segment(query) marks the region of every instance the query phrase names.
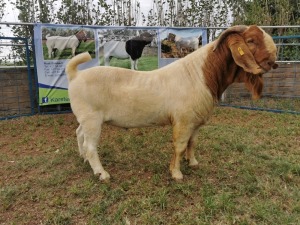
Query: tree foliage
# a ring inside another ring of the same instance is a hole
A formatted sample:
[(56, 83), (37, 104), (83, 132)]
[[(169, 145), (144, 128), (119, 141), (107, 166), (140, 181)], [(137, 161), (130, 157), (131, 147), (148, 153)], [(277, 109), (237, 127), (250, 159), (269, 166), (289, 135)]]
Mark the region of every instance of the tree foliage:
[[(293, 0), (195, 0), (151, 0), (152, 6), (150, 10), (141, 12), (141, 4), (142, 0), (34, 0), (30, 1), (16, 0), (15, 7), (19, 12), (19, 21), (32, 23), (36, 22), (47, 23), (72, 24), (115, 26), (134, 26), (138, 25), (155, 26), (173, 26), (196, 27), (213, 27), (228, 26), (232, 24), (247, 24), (270, 25), (288, 25), (299, 24), (300, 20), (299, 11), (300, 4)], [(0, 0), (0, 17), (3, 12), (5, 0)], [(18, 37), (20, 31), (15, 31)]]
[[(33, 23), (37, 22), (46, 23), (69, 24), (112, 26), (156, 26), (199, 27), (225, 27), (234, 24), (283, 25), (295, 25), (300, 23), (300, 6), (298, 1), (290, 0), (151, 0), (152, 8), (148, 11), (142, 11), (143, 0), (32, 0), (28, 1), (20, 0), (16, 0), (13, 4), (19, 12), (18, 18), (20, 22)], [(15, 36), (33, 38), (33, 26), (27, 25), (22, 26), (14, 26), (12, 30)], [(6, 7), (5, 0), (0, 0), (0, 18), (2, 17)], [(287, 31), (283, 28), (274, 30), (271, 32), (281, 35)], [(209, 36), (214, 37), (213, 32)]]
[(2, 20), (3, 15), (4, 17), (4, 13), (6, 6), (6, 1), (4, 0), (0, 0), (0, 20)]
[[(4, 0), (0, 0), (0, 19), (2, 22), (2, 18), (3, 18), (6, 6), (6, 1)], [(0, 37), (2, 34), (2, 32), (0, 32)]]
[(232, 8), (234, 21), (237, 24), (252, 24), (263, 25), (268, 26), (268, 25), (272, 26), (281, 25), (295, 25), (299, 24), (300, 20), (300, 6), (298, 1), (292, 0), (254, 0), (250, 1), (246, 0), (239, 0), (238, 3), (233, 0), (230, 3)]
[(198, 27), (221, 26), (225, 26), (229, 25), (229, 8), (225, 1), (217, 0), (158, 0), (154, 0), (152, 9), (148, 13), (147, 15), (143, 14), (143, 21), (149, 26), (170, 26), (193, 27)]

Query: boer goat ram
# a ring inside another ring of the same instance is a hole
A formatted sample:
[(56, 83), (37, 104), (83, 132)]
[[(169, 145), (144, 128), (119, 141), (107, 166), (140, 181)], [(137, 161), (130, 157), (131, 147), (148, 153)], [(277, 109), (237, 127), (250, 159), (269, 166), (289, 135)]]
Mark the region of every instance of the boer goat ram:
[(276, 47), (271, 37), (260, 28), (256, 26), (234, 26), (224, 31), (217, 40), (208, 44), (185, 57), (157, 70), (145, 72), (109, 67), (96, 67), (78, 71), (77, 66), (92, 59), (88, 53), (83, 53), (72, 58), (67, 64), (66, 71), (69, 82), (69, 95), (72, 109), (79, 123), (79, 127), (76, 131), (80, 155), (91, 164), (94, 174), (100, 174), (100, 180), (106, 180), (110, 178), (109, 173), (104, 170), (97, 153), (97, 147), (103, 123), (128, 128), (170, 124), (173, 128), (173, 139), (175, 151), (170, 164), (170, 169), (172, 177), (179, 180), (184, 177), (180, 169), (181, 157), (185, 154), (190, 166), (198, 165), (194, 152), (195, 141), (200, 127), (206, 123), (211, 115), (214, 107), (227, 87), (234, 82), (243, 82), (252, 94), (254, 99), (259, 98), (262, 92), (263, 84), (262, 74), (278, 66), (275, 62), (276, 56)]
[(151, 43), (153, 39), (153, 34), (152, 36), (149, 32), (145, 32), (138, 36), (137, 36), (125, 42), (123, 41), (116, 41), (112, 40), (104, 43), (101, 47), (103, 47), (104, 55), (104, 60), (105, 66), (109, 66), (110, 64), (110, 59), (113, 57), (121, 59), (125, 59), (130, 58), (131, 60), (131, 70), (135, 70), (139, 69), (137, 67), (138, 59), (142, 56), (143, 50), (146, 45)]
[(85, 42), (87, 39), (87, 35), (85, 31), (83, 30), (82, 30), (73, 35), (65, 37), (61, 36), (50, 36), (50, 34), (47, 34), (46, 36), (47, 42), (46, 40), (46, 45), (48, 49), (48, 55), (49, 59), (53, 57), (51, 56), (55, 57), (54, 54), (57, 49), (60, 53), (61, 52), (65, 49), (71, 49), (72, 51), (72, 56), (74, 57), (77, 48), (83, 40)]

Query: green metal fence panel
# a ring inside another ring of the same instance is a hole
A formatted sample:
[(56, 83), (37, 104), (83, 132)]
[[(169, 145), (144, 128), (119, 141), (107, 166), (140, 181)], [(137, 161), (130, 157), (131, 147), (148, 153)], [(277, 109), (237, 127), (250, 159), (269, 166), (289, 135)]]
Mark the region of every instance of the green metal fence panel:
[[(34, 76), (31, 69), (29, 55), (28, 38), (4, 37), (0, 37), (0, 120), (2, 120), (16, 117), (28, 115), (32, 115), (35, 113), (34, 104), (34, 100), (35, 96), (34, 91)], [(19, 50), (21, 48), (25, 54), (24, 59), (17, 57), (17, 53), (14, 52), (17, 45)]]

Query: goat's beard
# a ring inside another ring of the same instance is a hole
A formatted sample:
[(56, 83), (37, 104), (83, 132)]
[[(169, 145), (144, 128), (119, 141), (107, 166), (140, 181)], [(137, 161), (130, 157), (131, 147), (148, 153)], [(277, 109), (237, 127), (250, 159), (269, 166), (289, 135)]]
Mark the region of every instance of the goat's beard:
[(261, 98), (263, 87), (263, 80), (262, 75), (255, 75), (248, 73), (246, 73), (246, 76), (244, 81), (245, 83), (246, 88), (252, 93), (252, 98), (253, 100), (257, 100)]

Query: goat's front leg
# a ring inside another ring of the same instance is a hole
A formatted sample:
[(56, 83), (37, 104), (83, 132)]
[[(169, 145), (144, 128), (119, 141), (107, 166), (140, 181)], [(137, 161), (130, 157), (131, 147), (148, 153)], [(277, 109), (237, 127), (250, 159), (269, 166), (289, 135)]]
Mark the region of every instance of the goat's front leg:
[(134, 60), (134, 69), (137, 70), (138, 70), (138, 59)]
[(138, 59), (134, 60), (130, 58), (131, 64), (131, 70), (138, 70), (137, 63), (138, 63)]
[(111, 177), (110, 176), (104, 169), (100, 161), (97, 151), (97, 146), (99, 141), (101, 130), (102, 120), (101, 122), (95, 118), (98, 116), (92, 117), (93, 116), (90, 117), (94, 119), (91, 119), (82, 123), (81, 123), (83, 131), (84, 137), (83, 148), (83, 152), (91, 167), (92, 168), (95, 175), (100, 175), (100, 180), (107, 180)]
[(49, 48), (48, 51), (48, 56), (50, 60), (52, 57), (52, 53), (53, 49), (51, 48)]
[(173, 127), (173, 140), (175, 151), (172, 159), (170, 165), (170, 171), (171, 173), (173, 178), (177, 180), (181, 180), (183, 179), (183, 175), (180, 169), (180, 162), (183, 155), (187, 147), (189, 141), (194, 130), (188, 126), (186, 125), (182, 125), (178, 124)]
[(76, 48), (74, 46), (72, 49), (72, 57), (74, 57), (76, 52)]
[(199, 164), (195, 157), (194, 151), (199, 130), (200, 127), (198, 127), (194, 132), (190, 138), (187, 145), (186, 154), (186, 158), (189, 162), (189, 166), (194, 167), (198, 166)]

